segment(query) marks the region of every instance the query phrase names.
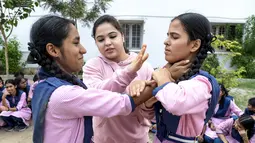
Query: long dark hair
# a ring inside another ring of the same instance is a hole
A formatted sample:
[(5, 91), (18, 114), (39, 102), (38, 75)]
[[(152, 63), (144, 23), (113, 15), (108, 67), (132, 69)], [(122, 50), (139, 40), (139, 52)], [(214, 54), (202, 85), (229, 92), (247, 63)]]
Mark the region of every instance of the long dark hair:
[(192, 76), (198, 73), (202, 65), (208, 54), (208, 52), (214, 53), (214, 49), (211, 45), (212, 42), (214, 38), (216, 37), (211, 34), (211, 26), (209, 21), (207, 18), (200, 14), (194, 13), (185, 13), (175, 17), (172, 21), (179, 19), (183, 26), (185, 31), (187, 32), (189, 37), (189, 41), (191, 41), (199, 39), (201, 40), (201, 44), (197, 54), (193, 63), (191, 67), (191, 70), (182, 76), (179, 80), (186, 80), (190, 78)]
[[(46, 44), (51, 43), (57, 47), (62, 48), (63, 42), (68, 36), (68, 35), (70, 31), (70, 25), (75, 25), (74, 21), (68, 19), (53, 15), (46, 15), (41, 18), (34, 23), (31, 29), (30, 34), (30, 42), (28, 43), (29, 47), (28, 48), (30, 52), (27, 61), (30, 63), (36, 63), (40, 65), (43, 70), (52, 76), (54, 76), (58, 78), (69, 82), (75, 85), (79, 85), (83, 87), (83, 85), (77, 81), (77, 78), (73, 75), (71, 75), (61, 70), (60, 68), (55, 61), (48, 53), (46, 50)], [(38, 79), (41, 79), (40, 75)]]
[(247, 131), (247, 135), (249, 139), (253, 136), (255, 131), (254, 131), (255, 129), (254, 128), (255, 122), (251, 115), (246, 115), (244, 114), (239, 117), (239, 122)]
[(220, 100), (219, 103), (219, 108), (222, 109), (224, 107), (225, 97), (229, 95), (228, 91), (225, 87), (223, 83), (222, 85), (220, 82), (219, 87), (220, 85), (220, 89), (223, 94), (223, 95)]
[[(104, 23), (108, 23), (110, 24), (114, 27), (121, 33), (123, 34), (123, 31), (120, 24), (116, 18), (110, 15), (104, 15), (100, 17), (95, 21), (92, 31), (92, 36), (95, 40), (96, 28), (97, 30), (98, 26)], [(129, 53), (130, 52), (129, 49), (125, 47), (124, 42), (123, 44), (125, 52), (125, 53)]]
[(249, 104), (253, 107), (255, 107), (255, 97), (252, 98), (251, 97), (248, 101), (248, 105)]

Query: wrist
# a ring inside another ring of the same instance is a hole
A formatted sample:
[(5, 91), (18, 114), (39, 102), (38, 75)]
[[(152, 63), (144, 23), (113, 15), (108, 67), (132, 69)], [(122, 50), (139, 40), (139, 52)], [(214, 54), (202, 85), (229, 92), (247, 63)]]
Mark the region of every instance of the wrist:
[(166, 78), (164, 79), (162, 79), (158, 81), (157, 85), (160, 86), (166, 83), (171, 82), (172, 82), (170, 79)]

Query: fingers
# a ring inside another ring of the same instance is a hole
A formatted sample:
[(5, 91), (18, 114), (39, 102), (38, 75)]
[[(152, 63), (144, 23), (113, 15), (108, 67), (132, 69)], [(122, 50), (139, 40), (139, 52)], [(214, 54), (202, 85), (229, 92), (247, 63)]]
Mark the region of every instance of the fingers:
[(146, 61), (148, 59), (149, 55), (147, 52), (146, 54), (144, 54), (141, 60), (141, 61), (143, 64), (145, 60)]
[(146, 44), (143, 44), (141, 49), (138, 55), (139, 55), (143, 56), (146, 50), (147, 46)]

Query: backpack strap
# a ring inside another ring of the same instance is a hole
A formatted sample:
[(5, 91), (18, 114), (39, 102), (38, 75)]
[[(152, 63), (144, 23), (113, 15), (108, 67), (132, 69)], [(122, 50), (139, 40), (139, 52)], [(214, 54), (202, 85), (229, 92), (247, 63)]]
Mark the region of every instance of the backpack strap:
[(196, 75), (201, 75), (207, 77), (212, 86), (212, 88), (211, 95), (212, 95), (208, 103), (209, 106), (206, 113), (206, 117), (204, 121), (204, 124), (206, 124), (211, 118), (214, 114), (215, 109), (217, 104), (218, 104), (218, 101), (220, 93), (220, 88), (218, 83), (216, 79), (211, 75), (209, 73), (205, 71), (200, 70), (198, 74)]

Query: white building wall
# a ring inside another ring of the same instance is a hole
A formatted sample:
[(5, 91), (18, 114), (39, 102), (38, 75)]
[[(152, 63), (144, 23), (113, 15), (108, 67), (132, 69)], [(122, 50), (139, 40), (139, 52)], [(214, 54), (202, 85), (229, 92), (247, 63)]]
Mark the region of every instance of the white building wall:
[[(205, 0), (180, 0), (176, 1), (172, 0), (114, 0), (110, 5), (108, 11), (107, 9), (107, 14), (111, 14), (120, 20), (143, 20), (144, 24), (143, 43), (148, 45), (147, 51), (150, 55), (148, 61), (155, 67), (161, 66), (165, 64), (164, 55), (164, 47), (163, 43), (165, 39), (168, 28), (170, 22), (173, 17), (185, 12), (197, 12), (202, 14), (206, 16), (211, 22), (220, 23), (244, 23), (247, 17), (255, 13), (255, 9), (254, 8), (255, 4), (254, 0)], [(16, 36), (21, 43), (22, 48), (20, 49), (23, 51), (27, 51), (27, 44), (29, 41), (29, 35), (30, 29), (33, 23), (41, 16), (48, 13), (48, 11), (41, 8), (36, 8), (36, 11), (28, 18), (19, 22), (18, 27), (14, 29), (13, 36)], [(78, 23), (78, 28), (81, 38), (81, 42), (87, 50), (87, 54), (84, 55), (86, 61), (87, 60), (93, 57), (98, 55), (99, 53), (92, 37), (91, 36), (92, 27), (83, 27), (82, 23)], [(27, 59), (26, 58), (26, 54), (24, 54), (23, 60)]]

